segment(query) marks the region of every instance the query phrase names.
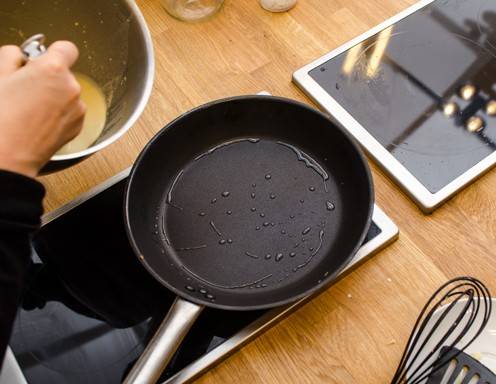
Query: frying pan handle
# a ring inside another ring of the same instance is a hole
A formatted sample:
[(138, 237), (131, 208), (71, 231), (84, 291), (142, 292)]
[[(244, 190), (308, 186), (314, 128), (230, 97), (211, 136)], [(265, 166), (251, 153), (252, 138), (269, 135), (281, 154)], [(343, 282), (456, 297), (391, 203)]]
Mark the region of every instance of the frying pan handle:
[(130, 372), (125, 379), (124, 384), (148, 384), (157, 382), (186, 335), (204, 308), (203, 307), (177, 297), (167, 315), (143, 353)]

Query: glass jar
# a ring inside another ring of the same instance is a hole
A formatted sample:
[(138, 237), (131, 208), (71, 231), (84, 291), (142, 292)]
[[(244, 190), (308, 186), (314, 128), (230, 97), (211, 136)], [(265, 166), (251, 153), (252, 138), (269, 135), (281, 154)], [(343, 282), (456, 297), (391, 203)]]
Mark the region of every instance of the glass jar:
[(178, 19), (191, 22), (205, 19), (213, 15), (219, 11), (225, 0), (162, 0), (162, 4), (170, 15)]

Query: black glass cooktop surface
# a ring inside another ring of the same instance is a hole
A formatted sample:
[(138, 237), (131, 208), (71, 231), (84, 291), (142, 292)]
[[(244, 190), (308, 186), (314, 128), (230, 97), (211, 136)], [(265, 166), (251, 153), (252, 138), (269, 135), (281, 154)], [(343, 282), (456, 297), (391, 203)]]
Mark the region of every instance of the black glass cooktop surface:
[[(29, 384), (84, 384), (107, 384), (120, 383), (143, 350), (172, 303), (174, 296), (148, 275), (133, 253), (126, 236), (122, 214), (125, 179), (45, 225), (33, 241), (34, 252), (27, 286), (10, 345)], [(160, 381), (164, 381), (215, 348), (263, 315), (267, 311), (245, 312), (234, 312), (206, 309), (191, 330)], [(367, 242), (382, 232), (373, 223)]]
[(493, 152), (496, 146), (496, 0), (437, 0), (309, 72), (310, 76), (329, 94), (432, 193), (437, 192)]

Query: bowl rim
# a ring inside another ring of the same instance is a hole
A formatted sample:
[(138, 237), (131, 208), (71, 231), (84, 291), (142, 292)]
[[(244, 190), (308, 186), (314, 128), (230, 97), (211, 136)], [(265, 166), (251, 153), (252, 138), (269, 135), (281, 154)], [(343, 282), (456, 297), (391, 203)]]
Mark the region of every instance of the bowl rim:
[(142, 32), (145, 45), (145, 49), (149, 58), (146, 68), (146, 82), (140, 99), (135, 109), (132, 114), (126, 122), (120, 129), (108, 138), (97, 144), (95, 144), (84, 150), (68, 154), (58, 155), (53, 155), (50, 161), (64, 161), (87, 157), (97, 152), (110, 145), (122, 137), (136, 122), (143, 112), (148, 102), (152, 92), (155, 74), (155, 56), (153, 42), (149, 28), (143, 15), (140, 9), (137, 5), (134, 0), (123, 0), (132, 12)]

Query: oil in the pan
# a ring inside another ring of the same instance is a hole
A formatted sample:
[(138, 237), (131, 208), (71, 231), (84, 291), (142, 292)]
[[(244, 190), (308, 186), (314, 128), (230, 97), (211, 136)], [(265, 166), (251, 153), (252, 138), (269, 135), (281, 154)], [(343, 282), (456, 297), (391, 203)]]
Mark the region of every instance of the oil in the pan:
[(309, 191), (313, 192), (317, 189), (315, 187), (311, 186), (310, 188), (309, 186)]
[(228, 215), (232, 215), (233, 212), (230, 210), (229, 210), (225, 213)]
[(229, 191), (225, 191), (221, 193), (222, 197), (226, 198), (230, 196), (230, 192)]
[(297, 156), (298, 161), (304, 162), (307, 168), (311, 168), (323, 179), (325, 192), (328, 192), (327, 185), (327, 181), (329, 178), (329, 176), (325, 170), (320, 166), (318, 162), (313, 159), (312, 157), (293, 146), (282, 142), (278, 142), (278, 144), (286, 147), (292, 150)]
[(207, 290), (205, 288), (201, 288), (200, 287), (199, 292), (204, 295), (207, 294)]
[(284, 255), (282, 253), (278, 253), (275, 258), (276, 263), (277, 262), (279, 262), (283, 259)]
[(249, 252), (245, 252), (246, 255), (254, 259), (259, 259), (259, 256), (258, 256), (254, 254)]
[(201, 218), (202, 217), (206, 216), (206, 213), (205, 212), (201, 212), (198, 214)]
[(272, 258), (272, 255), (270, 254), (266, 254), (265, 257), (266, 260), (268, 260)]
[(256, 198), (256, 195), (253, 191), (251, 194), (251, 198), (254, 199)]
[(305, 228), (302, 232), (302, 235), (306, 235), (311, 231), (311, 227), (309, 227)]
[(263, 227), (267, 227), (271, 224), (268, 222), (264, 222), (263, 225)]
[(272, 178), (271, 174), (266, 174), (265, 177), (266, 180), (270, 180)]
[(227, 242), (228, 244), (232, 244), (233, 242), (233, 240), (232, 239), (228, 239)]
[(216, 227), (214, 222), (212, 221), (210, 221), (210, 225), (214, 232), (220, 237), (222, 237), (222, 234), (217, 227)]
[(191, 286), (190, 287), (189, 285), (185, 287), (185, 289), (191, 292), (195, 292), (195, 288)]
[(294, 257), (296, 256), (296, 253), (294, 252), (292, 252), (288, 255), (293, 258)]
[(217, 201), (216, 197), (215, 199), (214, 197), (211, 201), (211, 204), (215, 204)]
[(273, 193), (272, 192), (269, 196), (271, 200), (272, 200), (276, 199), (276, 195)]
[(260, 213), (260, 217), (263, 218), (265, 218), (265, 214), (264, 213)]
[(251, 210), (251, 212), (256, 212), (257, 209), (254, 207), (252, 207)]
[(326, 209), (329, 211), (334, 211), (335, 209), (335, 205), (329, 201), (327, 201), (326, 204)]
[(222, 245), (224, 245), (228, 242), (224, 239), (220, 239), (222, 240), (219, 240), (219, 244)]
[(261, 229), (260, 225), (259, 227), (258, 225), (255, 229), (256, 231), (260, 231)]

